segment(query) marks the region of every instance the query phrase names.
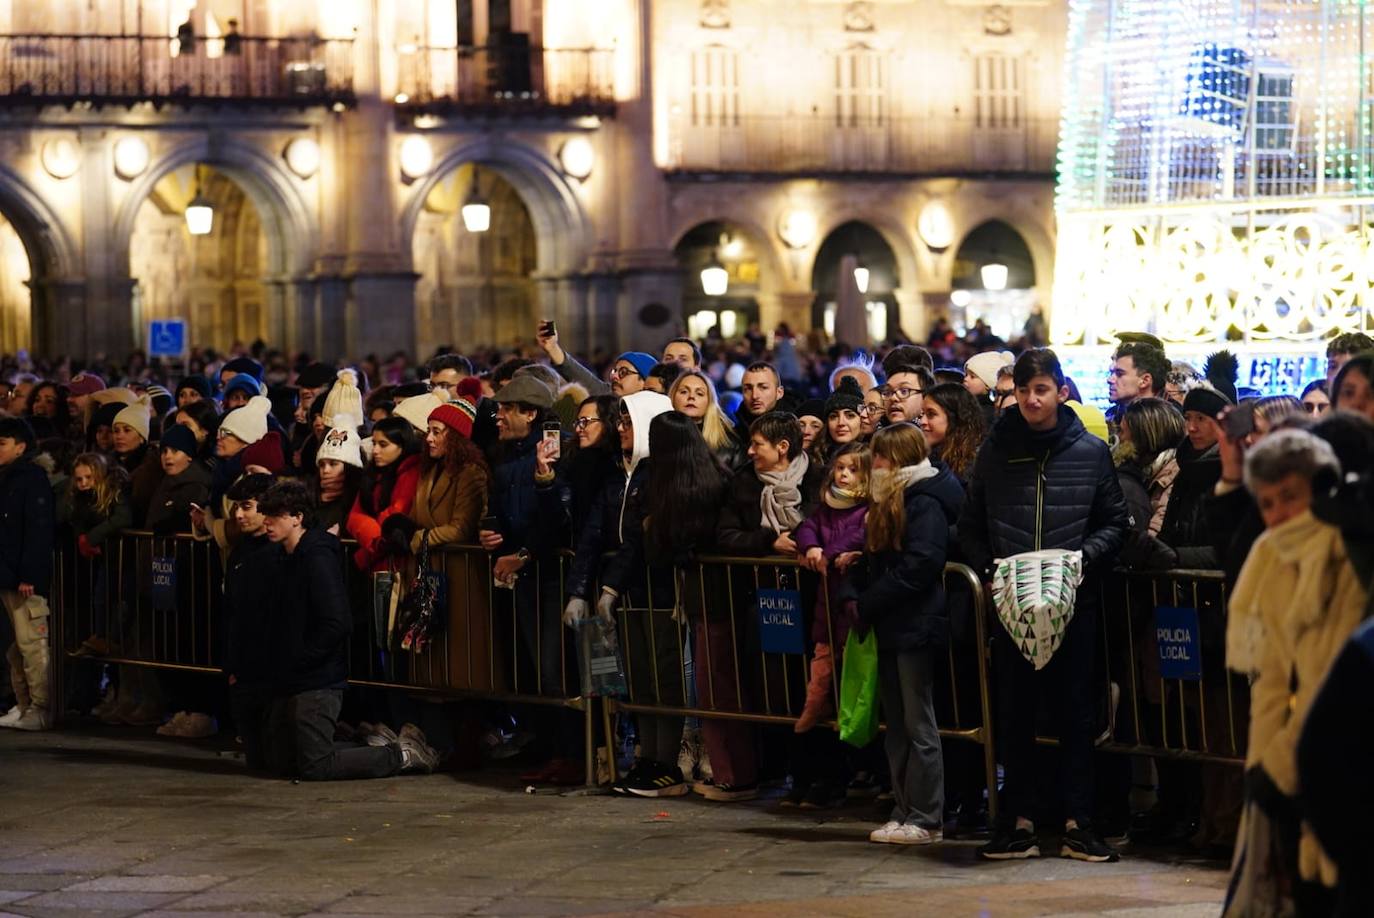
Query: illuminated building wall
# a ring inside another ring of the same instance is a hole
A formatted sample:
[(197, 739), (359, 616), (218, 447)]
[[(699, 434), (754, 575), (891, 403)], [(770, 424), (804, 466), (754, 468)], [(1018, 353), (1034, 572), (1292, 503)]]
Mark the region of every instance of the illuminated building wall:
[(1374, 11), (1366, 2), (1327, 0), (1072, 0), (1070, 13), (1057, 197), (1058, 233), (1051, 337), (1057, 344), (1107, 345), (1119, 329), (1149, 329), (1187, 354), (1229, 340), (1254, 356), (1316, 353), (1327, 336), (1374, 327), (1373, 174), (1374, 61), (1360, 52), (1374, 46)]

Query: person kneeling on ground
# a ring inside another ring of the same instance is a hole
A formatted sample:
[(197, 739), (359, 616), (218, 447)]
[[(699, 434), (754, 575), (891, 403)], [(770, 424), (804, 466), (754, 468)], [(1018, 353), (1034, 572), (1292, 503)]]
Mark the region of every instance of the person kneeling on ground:
[(438, 757), (419, 729), (407, 723), (398, 736), (387, 731), (367, 736), (367, 744), (335, 743), (335, 732), (348, 672), (347, 641), (352, 623), (345, 586), (343, 549), (338, 539), (326, 531), (310, 527), (313, 513), (310, 492), (304, 483), (285, 479), (273, 485), (257, 500), (268, 538), (283, 550), (274, 585), (275, 606), (268, 628), (268, 652), (273, 655), (274, 700), (268, 718), (266, 758), (277, 771), (307, 780), (335, 780), (385, 777), (404, 772), (432, 772)]

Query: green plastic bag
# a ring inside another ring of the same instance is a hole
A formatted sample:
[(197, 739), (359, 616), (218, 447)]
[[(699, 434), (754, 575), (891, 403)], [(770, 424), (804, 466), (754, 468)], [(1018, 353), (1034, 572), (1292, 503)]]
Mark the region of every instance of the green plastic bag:
[(851, 629), (847, 637), (841, 669), (840, 700), (838, 718), (839, 734), (842, 741), (858, 748), (866, 747), (877, 735), (879, 724), (878, 669), (878, 650), (875, 632), (871, 628), (866, 637), (859, 639), (856, 629)]

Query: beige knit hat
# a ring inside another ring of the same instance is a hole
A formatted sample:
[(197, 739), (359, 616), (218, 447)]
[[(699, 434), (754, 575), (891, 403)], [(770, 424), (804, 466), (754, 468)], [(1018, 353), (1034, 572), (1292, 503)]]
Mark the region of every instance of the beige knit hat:
[(418, 431), (422, 433), (427, 432), (429, 415), (436, 408), (445, 403), (442, 399), (432, 393), (426, 393), (405, 399), (395, 406), (394, 415), (404, 418)]
[(112, 426), (116, 424), (123, 424), (137, 431), (145, 442), (149, 440), (150, 430), (151, 402), (147, 395), (138, 398), (135, 402), (127, 405), (115, 415)]
[(995, 389), (998, 371), (1001, 367), (1013, 365), (1015, 357), (1010, 351), (997, 352), (993, 351), (986, 351), (974, 355), (966, 361), (965, 370), (978, 378), (990, 389)]
[(220, 425), (219, 431), (224, 434), (231, 434), (248, 445), (252, 445), (266, 436), (268, 429), (267, 419), (271, 409), (271, 403), (269, 399), (261, 395), (252, 397), (247, 404), (227, 413)]
[(338, 371), (336, 380), (325, 399), (321, 414), (322, 419), (327, 427), (332, 428), (344, 426), (341, 422), (345, 417), (354, 419), (354, 426), (363, 423), (364, 415), (362, 397), (358, 384), (357, 373), (350, 367)]

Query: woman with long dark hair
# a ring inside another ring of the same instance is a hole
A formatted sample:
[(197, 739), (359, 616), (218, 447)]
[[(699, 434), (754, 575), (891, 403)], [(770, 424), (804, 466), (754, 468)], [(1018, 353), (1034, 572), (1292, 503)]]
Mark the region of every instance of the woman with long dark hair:
[(946, 383), (935, 386), (925, 394), (920, 425), (933, 457), (944, 463), (962, 483), (966, 483), (987, 431), (986, 416), (981, 404), (963, 385)]
[(217, 442), (217, 433), (221, 418), (213, 401), (203, 399), (187, 403), (172, 413), (172, 424), (179, 424), (188, 428), (194, 435), (198, 445), (198, 459), (212, 469), (218, 464), (215, 454)]
[(607, 394), (587, 397), (578, 407), (573, 427), (575, 446), (569, 455), (559, 464), (568, 481), (572, 491), (571, 521), (573, 534), (580, 533), (591, 512), (593, 503), (604, 488), (610, 477), (618, 474), (619, 440), (617, 433), (617, 423), (619, 412), (619, 397)]
[(49, 380), (38, 383), (31, 391), (25, 416), (40, 441), (54, 437), (69, 438), (71, 429), (71, 420), (68, 405), (68, 392), (67, 387)]
[(347, 521), (347, 532), (360, 543), (353, 559), (361, 570), (378, 571), (386, 568), (387, 560), (382, 544), (382, 525), (391, 515), (409, 513), (413, 506), (419, 482), (421, 460), (419, 454), (422, 442), (416, 429), (404, 418), (387, 418), (377, 423), (372, 430), (372, 463), (365, 471), (363, 484)]

